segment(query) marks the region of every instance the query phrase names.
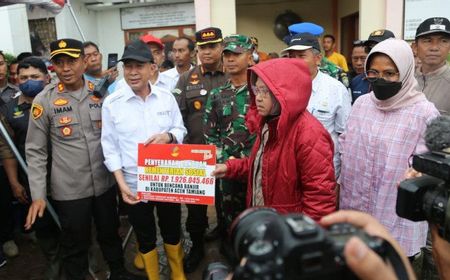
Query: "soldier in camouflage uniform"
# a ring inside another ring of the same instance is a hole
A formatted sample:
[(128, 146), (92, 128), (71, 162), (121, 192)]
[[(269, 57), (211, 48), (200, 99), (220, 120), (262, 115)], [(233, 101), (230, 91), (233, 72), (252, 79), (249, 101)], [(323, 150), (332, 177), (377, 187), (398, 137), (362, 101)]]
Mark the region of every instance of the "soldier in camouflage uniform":
[(348, 88), (349, 86), (349, 81), (347, 73), (345, 72), (339, 67), (324, 57), (322, 57), (321, 64), (320, 62), (319, 69), (320, 71), (336, 79), (341, 82), (344, 86)]
[[(230, 79), (223, 86), (213, 89), (205, 107), (204, 122), (206, 127), (205, 138), (207, 143), (216, 145), (218, 162), (222, 163), (231, 158), (240, 158), (248, 156), (251, 150), (256, 135), (250, 134), (245, 122), (245, 116), (249, 108), (250, 99), (247, 87), (246, 75), (248, 66), (251, 64), (253, 46), (249, 37), (242, 35), (233, 35), (225, 38), (225, 47), (223, 53), (224, 66), (226, 71), (230, 75)], [(219, 184), (222, 195), (217, 199), (216, 203), (220, 203), (225, 224), (225, 229), (229, 228), (234, 218), (245, 209), (246, 182), (237, 181), (226, 179), (222, 179)], [(221, 233), (225, 236), (225, 231)]]

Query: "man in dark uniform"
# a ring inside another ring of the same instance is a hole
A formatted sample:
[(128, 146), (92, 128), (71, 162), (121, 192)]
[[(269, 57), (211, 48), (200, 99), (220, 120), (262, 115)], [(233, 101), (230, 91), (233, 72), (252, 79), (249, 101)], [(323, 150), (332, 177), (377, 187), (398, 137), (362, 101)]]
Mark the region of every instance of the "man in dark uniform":
[[(198, 57), (201, 64), (186, 72), (181, 75), (173, 92), (177, 100), (187, 130), (187, 134), (184, 143), (193, 144), (205, 144), (203, 117), (210, 90), (218, 87), (224, 84), (229, 77), (224, 73), (222, 62), (223, 40), (221, 30), (218, 28), (211, 27), (196, 32), (196, 42), (198, 49)], [(197, 268), (204, 256), (204, 235), (205, 231), (208, 226), (207, 213), (207, 206), (201, 205), (187, 205), (188, 209), (188, 216), (186, 224), (186, 228), (189, 233), (193, 245), (189, 253), (184, 260), (184, 269), (186, 273), (191, 273)]]
[[(92, 219), (95, 222), (98, 242), (111, 271), (110, 279), (134, 279), (134, 277), (124, 269), (121, 242), (118, 232), (119, 224), (117, 210), (116, 195), (111, 176), (103, 163), (104, 159), (100, 142), (101, 124), (101, 110), (103, 99), (93, 95), (93, 84), (82, 79), (85, 69), (82, 42), (72, 39), (62, 39), (50, 43), (50, 57), (60, 82), (48, 85), (33, 101), (30, 120), (26, 140), (26, 155), (28, 166), (28, 176), (32, 201), (25, 226), (29, 229), (39, 215), (41, 218), (46, 207), (47, 164), (50, 154), (52, 163), (51, 178), (51, 192), (62, 227), (60, 245), (62, 272), (67, 279), (85, 279), (88, 272), (88, 250), (91, 238), (90, 230)], [(49, 141), (51, 145), (51, 151), (47, 150)]]
[[(27, 57), (18, 64), (17, 71), (17, 79), (20, 91), (11, 101), (3, 106), (1, 111), (5, 117), (5, 122), (7, 126), (11, 128), (11, 136), (22, 158), (25, 158), (25, 141), (28, 127), (30, 110), (34, 97), (49, 83), (50, 79), (45, 63), (40, 59), (36, 57)], [(45, 279), (59, 279), (59, 270), (58, 245), (59, 231), (56, 224), (46, 211), (44, 217), (38, 221), (33, 228), (35, 231), (38, 242), (48, 262)], [(26, 214), (28, 211), (30, 192), (26, 175), (18, 166), (16, 158), (10, 152), (10, 156), (1, 157), (11, 186), (14, 197), (21, 203), (21, 210)], [(0, 148), (9, 150), (8, 146), (5, 145)]]
[[(12, 196), (11, 191), (3, 165), (0, 162), (0, 224), (2, 225), (0, 228), (0, 250), (3, 250), (7, 257), (16, 257), (19, 253), (18, 248), (14, 241), (13, 236), (14, 223), (13, 218)], [(11, 100), (18, 90), (18, 88), (8, 82), (8, 67), (6, 59), (5, 61), (5, 56), (1, 50), (0, 52), (0, 106), (4, 105)]]

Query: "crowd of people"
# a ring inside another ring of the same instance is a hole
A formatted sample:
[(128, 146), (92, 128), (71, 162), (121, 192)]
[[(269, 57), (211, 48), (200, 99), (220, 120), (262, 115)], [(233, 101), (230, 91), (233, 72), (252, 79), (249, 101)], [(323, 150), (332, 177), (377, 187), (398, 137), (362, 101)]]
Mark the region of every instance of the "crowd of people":
[[(423, 252), (425, 258), (423, 270), (437, 268), (442, 279), (450, 276), (450, 245), (424, 222), (414, 222), (398, 217), (395, 210), (398, 183), (416, 173), (411, 167), (411, 155), (427, 152), (424, 135), (427, 124), (441, 114), (450, 116), (450, 67), (446, 59), (450, 49), (450, 21), (445, 18), (430, 18), (420, 24), (412, 45), (394, 36), (390, 30), (376, 30), (365, 40), (354, 41), (350, 61), (336, 51), (336, 38), (330, 34), (322, 36), (323, 28), (311, 23), (293, 25), (286, 49), (267, 55), (258, 49), (258, 39), (241, 34), (223, 36), (220, 28), (210, 27), (195, 32), (195, 38), (177, 37), (168, 53), (160, 39), (148, 33), (127, 44), (120, 59), (123, 65), (123, 79), (116, 66), (103, 70), (102, 54), (95, 42), (81, 42), (71, 38), (55, 40), (49, 45), (52, 76), (44, 60), (29, 53), (20, 54), (15, 61), (8, 64), (0, 51), (0, 116), (7, 133), (0, 141), (1, 172), (0, 215), (0, 267), (6, 265), (6, 260), (19, 254), (14, 238), (14, 217), (26, 233), (34, 234), (47, 260), (45, 279), (84, 279), (88, 273), (88, 252), (92, 242), (91, 228), (95, 226), (96, 238), (110, 271), (109, 279), (142, 279), (125, 269), (122, 241), (118, 234), (119, 222), (118, 203), (124, 206), (137, 240), (136, 254), (133, 263), (152, 280), (159, 279), (159, 259), (156, 241), (158, 224), (171, 272), (171, 279), (179, 280), (198, 269), (205, 256), (205, 241), (220, 239), (220, 251), (231, 264), (238, 263), (228, 236), (234, 219), (248, 207), (271, 207), (282, 213), (303, 213), (325, 226), (342, 221), (349, 222), (389, 241), (400, 254), (411, 280), (415, 277), (410, 264)], [(207, 205), (188, 205), (186, 227), (192, 246), (185, 255), (181, 242), (181, 205), (176, 203), (143, 201), (137, 197), (137, 151), (139, 144), (208, 144), (217, 146), (216, 184), (215, 188), (217, 227), (208, 231)], [(395, 279), (392, 268), (385, 264), (357, 238), (347, 243), (345, 253), (349, 267), (362, 279)], [(107, 81), (107, 94), (102, 94), (95, 90), (96, 84)], [(20, 203), (19, 215), (13, 215), (12, 199)], [(431, 257), (431, 250), (438, 258), (435, 265)], [(21, 158), (26, 159), (27, 167), (22, 169)]]

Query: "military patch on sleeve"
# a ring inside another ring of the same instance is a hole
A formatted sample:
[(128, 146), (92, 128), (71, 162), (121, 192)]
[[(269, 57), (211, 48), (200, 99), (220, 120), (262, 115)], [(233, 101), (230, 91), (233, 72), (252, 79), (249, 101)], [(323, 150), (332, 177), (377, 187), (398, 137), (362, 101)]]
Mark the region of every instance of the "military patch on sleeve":
[(181, 94), (182, 91), (180, 89), (176, 88), (172, 90), (172, 93), (177, 95)]
[(39, 118), (43, 113), (44, 111), (42, 106), (38, 104), (34, 103), (33, 102), (31, 110), (33, 119), (35, 120)]

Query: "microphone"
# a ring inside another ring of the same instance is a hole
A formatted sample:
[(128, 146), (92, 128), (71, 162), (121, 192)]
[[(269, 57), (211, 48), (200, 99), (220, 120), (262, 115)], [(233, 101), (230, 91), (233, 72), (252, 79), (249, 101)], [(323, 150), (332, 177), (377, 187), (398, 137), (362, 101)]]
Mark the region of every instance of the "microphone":
[(427, 148), (431, 151), (436, 152), (444, 152), (450, 154), (450, 116), (439, 116), (431, 121), (429, 125), (427, 126), (425, 134), (425, 140)]

